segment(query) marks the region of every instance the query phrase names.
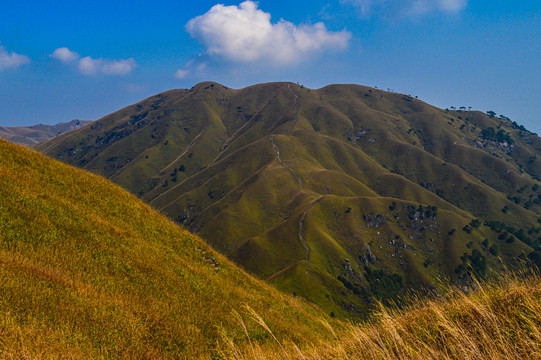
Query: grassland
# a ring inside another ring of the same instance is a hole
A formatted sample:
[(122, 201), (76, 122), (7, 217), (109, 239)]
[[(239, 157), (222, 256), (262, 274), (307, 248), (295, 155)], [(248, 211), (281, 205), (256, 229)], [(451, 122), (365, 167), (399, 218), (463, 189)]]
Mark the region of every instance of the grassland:
[[(535, 359), (541, 356), (541, 280), (538, 275), (508, 276), (486, 284), (477, 282), (465, 293), (463, 288), (439, 291), (433, 300), (410, 299), (413, 304), (401, 310), (390, 310), (382, 305), (364, 324), (348, 325), (332, 319), (301, 299), (289, 296), (250, 276), (208, 246), (199, 238), (176, 225), (125, 191), (101, 177), (74, 168), (22, 147), (0, 140), (0, 357), (7, 359), (210, 359)], [(300, 277), (311, 278), (311, 262), (304, 260), (288, 269)], [(367, 279), (393, 280), (371, 270)], [(322, 199), (313, 206), (334, 206)], [(322, 255), (310, 252), (311, 259)], [(401, 207), (390, 202), (395, 211)], [(358, 210), (352, 207), (348, 214)]]
[(260, 346), (256, 343), (246, 350), (240, 350), (232, 339), (223, 350), (228, 358), (240, 360), (255, 359), (319, 359), (450, 359), (490, 359), (513, 360), (541, 358), (541, 279), (537, 275), (517, 278), (509, 275), (495, 283), (482, 285), (478, 283), (476, 290), (468, 294), (456, 288), (451, 291), (443, 298), (428, 301), (420, 299), (414, 306), (402, 311), (390, 311), (383, 306), (373, 320), (360, 326), (350, 325), (346, 331), (335, 332), (330, 328), (334, 335), (334, 340), (301, 347), (290, 341), (276, 342), (272, 348)]
[(107, 116), (86, 127), (38, 145), (37, 149), (55, 158), (105, 176), (136, 195), (177, 223), (183, 224), (236, 263), (285, 292), (307, 298), (335, 317), (362, 319), (370, 312), (372, 296), (382, 299), (393, 297), (409, 289), (427, 291), (439, 286), (440, 279), (466, 286), (474, 273), (482, 277), (521, 267), (528, 258), (541, 258), (541, 153), (541, 139), (509, 120), (475, 111), (438, 109), (412, 97), (356, 85), (332, 85), (316, 90), (289, 83), (262, 84), (236, 90), (206, 81), (190, 89), (172, 90), (149, 98)]
[[(216, 348), (224, 333), (242, 343), (248, 345), (237, 317), (246, 313), (246, 305), (263, 314), (279, 338), (291, 338), (301, 342), (317, 339), (328, 332), (321, 323), (322, 313), (299, 298), (284, 295), (265, 283), (251, 277), (204, 243), (201, 239), (176, 225), (127, 192), (103, 178), (50, 159), (34, 151), (0, 140), (0, 358), (7, 359), (119, 359), (210, 358), (217, 355)], [(251, 338), (262, 344), (274, 339), (253, 321), (247, 323)]]

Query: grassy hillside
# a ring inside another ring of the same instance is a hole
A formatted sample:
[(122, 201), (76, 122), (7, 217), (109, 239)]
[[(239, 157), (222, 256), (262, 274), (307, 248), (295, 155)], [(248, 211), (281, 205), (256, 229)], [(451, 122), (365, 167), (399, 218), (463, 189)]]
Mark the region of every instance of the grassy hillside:
[(472, 111), (439, 109), (405, 95), (354, 85), (333, 85), (315, 90), (289, 83), (260, 84), (236, 91), (208, 81), (186, 90), (172, 90), (147, 99), (98, 120), (91, 125), (37, 145), (38, 150), (69, 163), (102, 174), (143, 199), (176, 222), (183, 224), (243, 267), (282, 290), (308, 298), (336, 317), (363, 317), (373, 305), (372, 298), (395, 299), (407, 289), (430, 290), (443, 279), (466, 285), (474, 272), (481, 277), (523, 264), (526, 258), (540, 258), (541, 218), (541, 139), (507, 119)]
[(541, 351), (541, 279), (537, 276), (518, 279), (509, 276), (498, 283), (478, 287), (474, 293), (466, 294), (459, 290), (454, 290), (444, 299), (418, 303), (413, 307), (401, 312), (393, 312), (383, 309), (379, 312), (374, 320), (361, 326), (350, 326), (348, 330), (335, 333), (334, 341), (324, 341), (301, 350), (290, 342), (284, 342), (271, 348), (260, 346), (256, 343), (250, 348), (243, 351), (231, 340), (225, 351), (226, 356), (232, 359), (319, 359), (472, 359), (497, 359), (506, 360), (539, 359)]
[[(319, 321), (325, 315), (298, 298), (284, 295), (268, 285), (251, 277), (202, 242), (198, 237), (179, 227), (125, 191), (101, 177), (74, 168), (22, 147), (0, 140), (0, 358), (58, 359), (63, 358), (108, 358), (141, 359), (210, 357), (216, 354), (215, 348), (224, 333), (243, 344), (248, 344), (237, 317), (246, 313), (246, 306), (264, 314), (279, 338), (291, 338), (301, 342), (315, 340), (327, 332)], [(247, 322), (249, 337), (263, 343), (275, 340), (253, 321)]]
[(44, 125), (42, 124), (30, 126), (12, 127), (6, 127), (0, 126), (0, 138), (8, 140), (12, 142), (31, 146), (63, 133), (80, 127), (90, 122), (85, 120), (74, 120), (65, 123), (61, 123), (54, 125)]

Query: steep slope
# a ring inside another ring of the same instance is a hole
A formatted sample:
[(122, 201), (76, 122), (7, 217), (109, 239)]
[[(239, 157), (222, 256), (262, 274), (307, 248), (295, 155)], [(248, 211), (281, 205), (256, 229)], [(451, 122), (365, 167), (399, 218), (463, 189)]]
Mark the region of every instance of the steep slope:
[(372, 296), (396, 299), (407, 288), (425, 289), (435, 286), (441, 277), (465, 284), (473, 271), (483, 276), (523, 262), (521, 258), (539, 251), (541, 200), (540, 178), (541, 172), (541, 139), (508, 120), (472, 111), (440, 110), (411, 97), (356, 85), (333, 85), (314, 90), (288, 83), (261, 84), (236, 91), (208, 81), (188, 90), (170, 90), (105, 117), (86, 127), (38, 145), (40, 152), (106, 176), (137, 195), (178, 223), (183, 224), (248, 270), (285, 291), (306, 297), (337, 316), (360, 316), (366, 313)]
[[(133, 196), (103, 178), (66, 165), (20, 146), (0, 140), (0, 339), (0, 358), (109, 358), (138, 359), (210, 357), (223, 331), (242, 343), (247, 341), (237, 314), (246, 312), (245, 305), (265, 315), (267, 323), (275, 329), (277, 338), (294, 338), (301, 342), (319, 339), (319, 333), (327, 333), (319, 321), (323, 314), (299, 299), (284, 295), (268, 285), (251, 277), (204, 244), (198, 237), (175, 225)], [(262, 342), (275, 341), (260, 326), (248, 321), (247, 326), (251, 338)]]
[(0, 137), (15, 143), (26, 145), (34, 145), (40, 142), (54, 137), (65, 132), (78, 128), (91, 122), (86, 120), (74, 120), (64, 123), (59, 123), (55, 125), (46, 125), (42, 124), (30, 126), (12, 127), (4, 127), (0, 126)]

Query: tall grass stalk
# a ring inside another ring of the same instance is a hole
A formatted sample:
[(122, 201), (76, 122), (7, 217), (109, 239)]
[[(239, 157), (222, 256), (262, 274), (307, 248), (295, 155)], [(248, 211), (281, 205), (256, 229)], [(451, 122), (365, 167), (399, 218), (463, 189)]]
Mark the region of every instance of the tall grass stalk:
[[(475, 290), (467, 294), (457, 289), (451, 289), (450, 293), (443, 298), (427, 300), (405, 310), (391, 310), (381, 307), (377, 315), (371, 321), (361, 325), (350, 324), (345, 330), (336, 332), (329, 324), (327, 328), (334, 333), (334, 340), (322, 341), (316, 344), (295, 344), (285, 341), (274, 347), (252, 344), (251, 352), (240, 349), (230, 342), (225, 355), (235, 354), (235, 359), (316, 359), (320, 360), (333, 359), (469, 359), (508, 359), (512, 360), (541, 359), (541, 278), (537, 275), (527, 275), (519, 276), (511, 274), (505, 276), (496, 283), (484, 284), (478, 282), (474, 285)], [(252, 311), (252, 316), (263, 326), (262, 317)]]

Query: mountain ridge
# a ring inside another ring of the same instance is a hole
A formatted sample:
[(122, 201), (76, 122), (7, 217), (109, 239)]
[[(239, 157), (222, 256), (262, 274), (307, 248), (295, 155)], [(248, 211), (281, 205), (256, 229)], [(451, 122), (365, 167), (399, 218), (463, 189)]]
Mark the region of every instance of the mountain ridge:
[(520, 258), (539, 250), (538, 221), (541, 214), (539, 138), (507, 119), (472, 111), (439, 109), (407, 95), (392, 93), (358, 85), (330, 85), (316, 90), (290, 83), (268, 83), (235, 90), (210, 81), (191, 88), (163, 92), (105, 117), (87, 127), (38, 145), (37, 149), (53, 157), (104, 175), (137, 195), (176, 222), (183, 224), (248, 270), (285, 291), (304, 296), (338, 316), (358, 316), (366, 313), (372, 295), (394, 297), (406, 288), (434, 287), (442, 276), (462, 283), (474, 272), (499, 272), (502, 265), (519, 266)]
[(53, 125), (47, 125), (41, 124), (29, 126), (11, 127), (4, 127), (0, 126), (0, 137), (9, 141), (20, 144), (31, 146), (63, 133), (84, 126), (92, 121), (75, 119), (68, 122), (60, 123)]

